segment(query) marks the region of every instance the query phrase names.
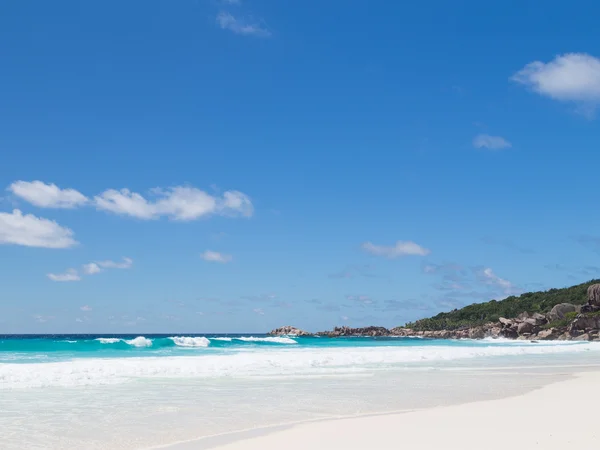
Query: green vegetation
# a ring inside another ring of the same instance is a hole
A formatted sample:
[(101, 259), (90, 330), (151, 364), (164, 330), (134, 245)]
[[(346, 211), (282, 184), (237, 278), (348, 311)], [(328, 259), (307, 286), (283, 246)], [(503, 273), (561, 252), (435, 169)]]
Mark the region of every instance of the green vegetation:
[(562, 303), (569, 303), (577, 305), (585, 304), (587, 300), (587, 289), (591, 284), (600, 283), (600, 280), (592, 280), (575, 286), (559, 289), (551, 289), (547, 291), (531, 292), (525, 293), (520, 296), (512, 296), (500, 301), (492, 300), (488, 302), (471, 305), (445, 313), (441, 313), (433, 317), (419, 320), (412, 323), (407, 323), (404, 327), (419, 331), (451, 330), (482, 325), (489, 322), (496, 322), (501, 317), (514, 318), (524, 311), (531, 313), (547, 313), (556, 305)]

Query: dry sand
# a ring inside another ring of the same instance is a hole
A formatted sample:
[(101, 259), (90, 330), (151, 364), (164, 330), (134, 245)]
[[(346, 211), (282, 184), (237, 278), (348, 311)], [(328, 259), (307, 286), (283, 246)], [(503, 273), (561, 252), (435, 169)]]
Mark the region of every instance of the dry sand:
[(220, 450), (305, 450), (309, 449), (326, 450), (375, 450), (409, 448), (417, 449), (504, 450), (511, 448), (556, 450), (573, 449), (591, 450), (600, 446), (600, 427), (597, 419), (600, 402), (600, 372), (580, 374), (569, 380), (552, 384), (521, 396), (403, 413), (307, 423), (287, 428), (275, 428), (250, 434), (244, 439), (207, 447), (207, 442), (197, 441), (172, 447), (181, 450), (197, 450), (209, 448)]

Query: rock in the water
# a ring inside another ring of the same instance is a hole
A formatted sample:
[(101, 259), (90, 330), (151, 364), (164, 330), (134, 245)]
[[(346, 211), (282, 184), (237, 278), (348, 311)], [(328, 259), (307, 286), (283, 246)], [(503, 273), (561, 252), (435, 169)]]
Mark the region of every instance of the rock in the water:
[(489, 336), (494, 338), (498, 338), (500, 336), (501, 332), (501, 328), (497, 326), (496, 326), (489, 328)]
[(555, 340), (561, 333), (560, 331), (554, 328), (550, 328), (550, 329), (540, 331), (537, 335), (537, 339), (542, 340)]
[(557, 340), (562, 340), (560, 341), (567, 340), (572, 340), (572, 336), (567, 332), (566, 332), (558, 336)]
[(589, 334), (585, 333), (581, 335), (573, 338), (573, 340), (578, 341), (590, 341), (591, 339)]
[(486, 337), (486, 335), (485, 330), (481, 327), (477, 327), (469, 330), (469, 338), (472, 339), (482, 339)]
[(515, 339), (518, 337), (518, 333), (516, 328), (512, 327), (506, 327), (501, 330), (500, 335), (503, 337), (511, 339)]
[(587, 291), (588, 299), (588, 303), (589, 305), (600, 306), (600, 284), (594, 284), (590, 286), (589, 286)]
[(554, 306), (550, 312), (549, 312), (547, 317), (550, 322), (558, 320), (563, 319), (567, 313), (574, 312), (578, 309), (575, 305), (568, 303), (562, 303)]
[(311, 334), (303, 330), (296, 328), (292, 326), (284, 326), (271, 331), (269, 334), (275, 336), (311, 336)]

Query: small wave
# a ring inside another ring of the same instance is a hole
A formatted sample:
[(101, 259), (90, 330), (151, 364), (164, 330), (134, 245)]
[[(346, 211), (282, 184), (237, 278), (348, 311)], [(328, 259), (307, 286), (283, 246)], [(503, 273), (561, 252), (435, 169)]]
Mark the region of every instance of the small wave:
[(265, 337), (261, 338), (257, 337), (240, 337), (235, 339), (246, 342), (266, 342), (284, 344), (297, 344), (297, 341), (290, 338), (282, 337)]
[(152, 346), (152, 340), (149, 339), (142, 336), (141, 336), (134, 338), (135, 339), (124, 341), (128, 344), (137, 347), (148, 347)]
[(216, 341), (231, 342), (232, 340), (232, 338), (226, 337), (215, 337), (210, 339)]
[(98, 341), (103, 344), (113, 344), (121, 341), (121, 339), (117, 338), (97, 338), (96, 341)]
[(186, 347), (207, 347), (211, 344), (208, 338), (202, 337), (195, 337), (176, 336), (168, 338), (173, 341), (177, 346)]
[[(600, 354), (600, 343), (590, 342), (578, 342), (568, 346), (551, 344), (501, 345), (478, 346), (467, 343), (427, 345), (331, 348), (303, 348), (299, 345), (292, 348), (282, 348), (278, 346), (268, 349), (248, 349), (236, 352), (224, 352), (200, 351), (184, 356), (167, 356), (95, 358), (76, 358), (63, 361), (28, 361), (25, 365), (18, 354), (15, 362), (3, 358), (0, 364), (0, 390), (53, 386), (74, 386), (122, 383), (135, 379), (162, 378), (212, 378), (227, 377), (328, 375), (334, 373), (344, 373), (380, 369), (398, 369), (414, 362), (417, 368), (430, 367), (434, 363), (441, 363), (459, 360), (472, 360), (474, 367), (480, 358), (511, 356), (519, 358), (516, 362), (527, 363), (532, 355), (540, 355), (545, 363), (561, 364), (561, 359), (553, 360), (554, 355), (562, 355), (570, 357), (576, 353), (588, 354), (583, 363), (597, 359)], [(172, 346), (176, 345), (170, 340), (165, 339)], [(156, 339), (155, 348), (161, 340)]]

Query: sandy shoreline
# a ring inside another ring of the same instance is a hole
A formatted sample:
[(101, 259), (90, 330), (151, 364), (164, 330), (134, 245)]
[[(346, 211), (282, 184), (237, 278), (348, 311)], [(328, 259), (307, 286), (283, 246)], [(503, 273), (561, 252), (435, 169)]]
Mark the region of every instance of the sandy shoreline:
[(596, 406), (600, 401), (600, 372), (579, 373), (566, 381), (557, 382), (520, 396), (392, 414), (311, 422), (289, 426), (271, 427), (184, 443), (167, 447), (171, 450), (265, 450), (285, 448), (289, 450), (322, 449), (396, 449), (400, 446), (426, 449), (449, 448), (471, 449), (504, 450), (509, 445), (532, 448), (561, 449), (573, 447), (582, 448), (594, 448), (600, 437), (600, 432), (594, 424)]

